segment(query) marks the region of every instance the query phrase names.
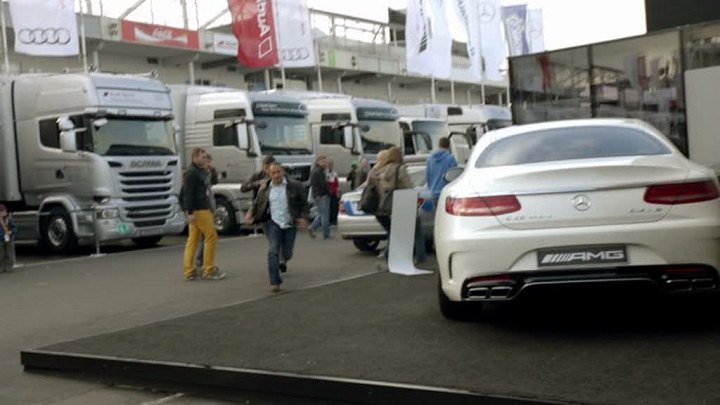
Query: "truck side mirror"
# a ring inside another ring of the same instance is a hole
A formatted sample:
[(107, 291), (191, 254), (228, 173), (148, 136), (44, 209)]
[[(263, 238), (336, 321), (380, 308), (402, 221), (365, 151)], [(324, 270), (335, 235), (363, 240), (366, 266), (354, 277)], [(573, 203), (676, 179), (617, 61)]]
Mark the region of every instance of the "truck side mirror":
[(93, 128), (97, 130), (104, 126), (108, 123), (108, 120), (105, 118), (99, 118), (92, 121)]
[(66, 116), (60, 116), (56, 121), (57, 126), (59, 131), (60, 145), (62, 151), (67, 152), (77, 152), (77, 139), (75, 126), (73, 122), (69, 117), (65, 115)]
[(249, 150), (250, 146), (250, 143), (248, 127), (245, 125), (237, 125), (236, 127), (238, 143), (238, 147), (242, 150)]
[(268, 125), (266, 121), (256, 121), (255, 124), (256, 128), (261, 129), (265, 129), (269, 126)]
[(60, 144), (62, 152), (77, 152), (77, 138), (75, 130), (60, 131)]
[(362, 132), (369, 132), (370, 130), (370, 126), (366, 124), (363, 124), (358, 126)]
[(354, 145), (354, 139), (353, 128), (350, 126), (346, 126), (342, 128), (343, 134), (343, 146), (348, 149), (353, 149)]

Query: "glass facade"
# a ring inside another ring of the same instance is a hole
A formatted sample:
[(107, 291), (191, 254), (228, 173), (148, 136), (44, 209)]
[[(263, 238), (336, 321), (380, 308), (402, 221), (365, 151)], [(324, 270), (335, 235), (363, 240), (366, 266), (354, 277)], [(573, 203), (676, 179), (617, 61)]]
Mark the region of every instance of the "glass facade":
[(624, 117), (641, 119), (653, 125), (668, 137), (683, 153), (687, 154), (687, 133), (683, 71), (720, 65), (720, 23), (692, 26), (577, 48), (510, 58), (512, 107), (514, 122), (520, 124), (565, 119), (599, 117)]
[(512, 111), (515, 122), (527, 123), (566, 119), (585, 118), (591, 118), (589, 75), (590, 66), (587, 47), (582, 47), (554, 52), (511, 58), (511, 85)]

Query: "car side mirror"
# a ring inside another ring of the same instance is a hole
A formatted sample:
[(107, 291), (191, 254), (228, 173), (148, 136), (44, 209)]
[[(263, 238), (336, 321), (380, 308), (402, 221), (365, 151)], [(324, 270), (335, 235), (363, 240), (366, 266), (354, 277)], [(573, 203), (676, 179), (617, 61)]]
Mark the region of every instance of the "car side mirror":
[(448, 183), (452, 182), (453, 181), (459, 177), (462, 173), (464, 168), (460, 167), (455, 167), (450, 169), (445, 173), (444, 178)]

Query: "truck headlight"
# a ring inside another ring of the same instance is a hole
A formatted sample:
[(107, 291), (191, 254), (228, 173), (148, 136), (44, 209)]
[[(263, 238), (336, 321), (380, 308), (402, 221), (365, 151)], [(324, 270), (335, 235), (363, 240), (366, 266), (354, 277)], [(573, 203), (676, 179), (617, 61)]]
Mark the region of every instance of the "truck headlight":
[(119, 209), (115, 208), (109, 208), (105, 209), (102, 209), (97, 211), (97, 218), (100, 219), (114, 219), (119, 217), (120, 215)]

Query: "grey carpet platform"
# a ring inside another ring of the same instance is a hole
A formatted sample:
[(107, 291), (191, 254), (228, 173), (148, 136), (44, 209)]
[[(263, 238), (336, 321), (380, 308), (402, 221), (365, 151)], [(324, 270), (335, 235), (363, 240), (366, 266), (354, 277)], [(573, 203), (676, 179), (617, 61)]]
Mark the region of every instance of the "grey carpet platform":
[[(21, 352), (22, 362), (26, 369), (53, 370), (88, 373), (106, 378), (131, 377), (323, 398), (328, 400), (367, 403), (441, 403), (520, 404), (561, 403), (605, 404), (720, 404), (720, 331), (717, 320), (698, 324), (681, 317), (683, 307), (669, 312), (652, 307), (628, 311), (623, 308), (584, 308), (588, 319), (578, 319), (577, 312), (565, 312), (566, 306), (524, 306), (520, 315), (510, 311), (490, 311), (489, 317), (479, 322), (453, 322), (443, 319), (436, 306), (436, 276), (406, 277), (382, 273), (306, 290), (284, 292), (268, 298), (121, 331)], [(671, 339), (663, 333), (672, 329)], [(706, 308), (713, 315), (716, 308)]]

